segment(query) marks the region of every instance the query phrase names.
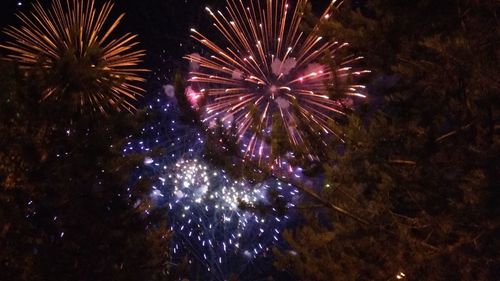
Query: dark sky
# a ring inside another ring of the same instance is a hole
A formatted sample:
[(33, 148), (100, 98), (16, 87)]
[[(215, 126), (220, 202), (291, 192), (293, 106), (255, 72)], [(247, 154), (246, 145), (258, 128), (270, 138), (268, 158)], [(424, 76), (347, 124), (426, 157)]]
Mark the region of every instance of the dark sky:
[[(159, 83), (164, 83), (172, 76), (176, 69), (185, 68), (187, 64), (181, 57), (197, 50), (198, 46), (194, 41), (189, 38), (189, 29), (193, 27), (205, 33), (212, 31), (205, 8), (207, 6), (220, 9), (224, 6), (225, 0), (114, 0), (116, 5), (114, 11), (117, 15), (121, 13), (127, 13), (118, 32), (132, 32), (138, 34), (141, 42), (141, 47), (147, 50), (146, 66), (153, 70), (150, 79), (158, 80)], [(18, 11), (29, 11), (34, 0), (0, 0), (0, 26), (3, 28), (10, 24), (14, 25), (18, 22), (14, 15)], [(320, 11), (328, 4), (329, 0), (310, 0), (315, 8)], [(53, 0), (38, 0), (46, 6)], [(97, 3), (102, 3), (106, 0), (96, 0)], [(0, 40), (6, 39), (1, 34)]]

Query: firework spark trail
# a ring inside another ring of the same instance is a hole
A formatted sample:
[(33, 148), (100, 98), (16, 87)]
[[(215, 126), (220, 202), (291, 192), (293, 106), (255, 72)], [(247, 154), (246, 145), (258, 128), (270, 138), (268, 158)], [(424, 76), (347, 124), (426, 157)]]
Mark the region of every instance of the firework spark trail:
[[(191, 72), (190, 82), (202, 85), (202, 92), (208, 97), (204, 112), (204, 122), (210, 122), (216, 118), (233, 120), (238, 127), (239, 141), (244, 143), (246, 157), (257, 157), (260, 163), (263, 159), (269, 157), (269, 146), (264, 139), (270, 135), (274, 116), (278, 116), (284, 126), (290, 144), (297, 146), (304, 143), (304, 136), (298, 127), (299, 121), (318, 127), (327, 134), (336, 134), (328, 124), (335, 122), (337, 116), (343, 115), (344, 104), (339, 100), (331, 100), (328, 85), (334, 77), (345, 80), (350, 76), (357, 76), (369, 71), (354, 71), (350, 65), (363, 58), (351, 56), (343, 58), (337, 69), (317, 63), (327, 54), (334, 56), (338, 50), (347, 47), (348, 43), (330, 42), (317, 35), (318, 26), (308, 35), (300, 30), (302, 19), (301, 8), (309, 1), (299, 0), (294, 10), (290, 13), (287, 1), (283, 0), (252, 1), (246, 7), (242, 0), (228, 0), (225, 12), (206, 9), (213, 21), (214, 28), (222, 35), (224, 45), (219, 45), (193, 28), (191, 37), (211, 51), (211, 56), (189, 55), (185, 58), (200, 65), (200, 70)], [(345, 97), (365, 97), (363, 85), (350, 85), (343, 93)], [(332, 1), (321, 17), (322, 22), (328, 20), (338, 5), (337, 1)], [(252, 107), (256, 108), (259, 114), (258, 121), (249, 113)], [(256, 121), (260, 124), (261, 132), (256, 132), (252, 128)]]
[[(149, 205), (146, 214), (155, 208), (165, 208), (168, 212), (168, 222), (174, 233), (171, 250), (174, 263), (181, 263), (186, 257), (191, 265), (190, 272), (195, 276), (204, 276), (208, 280), (228, 280), (233, 273), (242, 280), (252, 280), (266, 263), (271, 246), (281, 246), (281, 233), (290, 220), (290, 216), (294, 214), (291, 209), (299, 199), (299, 191), (290, 185), (271, 179), (261, 184), (253, 185), (244, 180), (234, 180), (223, 170), (215, 168), (201, 160), (205, 133), (179, 120), (179, 111), (173, 89), (167, 85), (163, 94), (151, 102), (147, 109), (155, 118), (143, 128), (141, 136), (137, 138), (130, 137), (123, 150), (124, 154), (141, 152), (149, 153), (159, 148), (163, 152), (145, 158), (143, 166), (138, 167), (135, 175), (139, 180), (146, 176), (153, 179), (151, 193), (151, 202), (141, 202)], [(277, 191), (279, 198), (285, 199), (287, 211), (283, 212), (270, 205), (270, 191)], [(241, 208), (240, 202), (245, 202), (250, 207), (266, 205), (266, 213), (261, 213), (252, 209)]]
[[(146, 70), (137, 67), (144, 55), (144, 51), (134, 49), (138, 43), (134, 40), (138, 37), (129, 33), (115, 39), (110, 37), (124, 16), (120, 15), (115, 21), (107, 23), (114, 5), (109, 2), (98, 8), (94, 5), (94, 0), (85, 1), (81, 0), (66, 1), (64, 6), (61, 0), (53, 0), (50, 9), (45, 9), (39, 2), (33, 3), (33, 11), (27, 14), (21, 13), (17, 15), (21, 23), (20, 27), (11, 26), (3, 31), (13, 40), (0, 46), (10, 52), (6, 58), (18, 62), (22, 68), (34, 73), (40, 71), (56, 75), (56, 81), (51, 81), (42, 94), (42, 100), (52, 98), (56, 99), (75, 98), (75, 106), (81, 108), (87, 106), (104, 113), (111, 109), (119, 110), (123, 109), (131, 111), (135, 108), (132, 102), (142, 95), (143, 89), (137, 84), (145, 80), (138, 75)], [(65, 68), (63, 64), (69, 61), (76, 63)], [(67, 81), (61, 77), (66, 77), (73, 73), (72, 80)], [(85, 75), (85, 70), (93, 74)]]
[[(165, 93), (155, 99), (145, 108), (147, 117), (149, 115), (151, 119), (142, 129), (140, 138), (129, 137), (126, 144), (123, 149), (124, 154), (136, 152), (147, 153), (151, 153), (156, 150), (162, 150), (159, 157), (162, 161), (154, 161), (154, 166), (161, 169), (176, 163), (178, 159), (187, 154), (196, 155), (200, 153), (203, 149), (204, 143), (203, 132), (191, 124), (187, 124), (179, 119), (180, 111), (175, 96), (171, 93)], [(151, 158), (146, 158), (145, 165), (146, 163), (155, 160)], [(171, 86), (165, 86), (167, 89)], [(174, 91), (173, 89), (168, 91)]]
[(240, 208), (242, 202), (247, 206), (255, 207), (259, 204), (268, 202), (268, 191), (275, 188), (279, 192), (279, 196), (288, 200), (287, 208), (293, 207), (298, 197), (298, 191), (290, 186), (274, 181), (265, 183), (257, 186), (253, 186), (243, 180), (233, 180), (222, 170), (215, 169), (195, 158), (182, 158), (161, 177), (161, 186), (155, 188), (154, 194), (168, 206), (171, 228), (175, 234), (173, 250), (174, 256), (181, 259), (187, 254), (190, 261), (203, 266), (209, 275), (225, 281), (231, 274), (236, 273), (257, 258), (268, 253), (271, 245), (278, 242), (282, 231), (289, 217), (285, 214), (279, 214), (275, 207), (270, 207), (267, 214), (260, 214)]

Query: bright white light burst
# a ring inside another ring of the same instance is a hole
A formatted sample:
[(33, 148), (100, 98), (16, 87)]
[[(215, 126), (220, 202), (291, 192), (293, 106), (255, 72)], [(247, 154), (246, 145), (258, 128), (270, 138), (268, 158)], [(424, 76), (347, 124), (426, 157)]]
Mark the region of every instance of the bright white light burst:
[[(160, 201), (164, 200), (168, 208), (171, 228), (175, 234), (173, 253), (178, 256), (187, 255), (196, 262), (204, 264), (206, 269), (222, 279), (227, 278), (237, 268), (222, 268), (231, 264), (241, 266), (242, 260), (250, 260), (268, 252), (270, 245), (279, 241), (281, 232), (288, 218), (286, 213), (281, 214), (271, 203), (268, 194), (269, 190), (275, 190), (279, 196), (288, 202), (286, 208), (292, 207), (298, 196), (298, 191), (289, 185), (284, 185), (274, 180), (269, 183), (253, 186), (246, 181), (232, 180), (224, 171), (211, 168), (206, 164), (196, 159), (190, 159), (182, 158), (167, 172), (167, 176), (160, 178), (163, 187), (154, 189), (153, 196)], [(258, 211), (260, 206), (267, 206), (265, 212)], [(254, 212), (245, 208), (255, 208)], [(242, 209), (242, 204), (247, 207)]]

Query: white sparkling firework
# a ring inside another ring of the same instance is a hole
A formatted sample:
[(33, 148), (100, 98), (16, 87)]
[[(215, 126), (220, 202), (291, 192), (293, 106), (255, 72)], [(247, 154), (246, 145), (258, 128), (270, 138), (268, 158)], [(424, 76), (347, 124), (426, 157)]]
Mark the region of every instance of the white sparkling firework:
[(276, 182), (254, 186), (245, 181), (232, 180), (224, 171), (211, 168), (206, 164), (196, 159), (186, 159), (182, 158), (160, 179), (161, 187), (155, 187), (152, 196), (160, 201), (164, 201), (168, 208), (171, 227), (175, 234), (173, 250), (174, 256), (181, 257), (187, 256), (197, 264), (203, 264), (211, 275), (223, 280), (236, 272), (243, 264), (250, 263), (254, 258), (267, 254), (270, 250), (269, 246), (279, 241), (281, 233), (288, 218), (287, 214), (281, 214), (271, 205), (265, 214), (260, 214), (240, 207), (243, 202), (246, 207), (257, 207), (260, 203), (269, 205), (268, 190), (275, 189), (283, 199), (289, 200), (287, 208), (293, 207), (298, 195), (298, 191), (290, 186)]

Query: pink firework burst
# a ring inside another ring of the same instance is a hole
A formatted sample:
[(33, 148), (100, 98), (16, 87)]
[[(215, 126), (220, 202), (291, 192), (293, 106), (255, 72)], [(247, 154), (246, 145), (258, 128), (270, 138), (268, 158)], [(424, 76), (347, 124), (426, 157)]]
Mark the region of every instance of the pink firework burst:
[[(260, 161), (269, 157), (273, 152), (269, 140), (275, 123), (279, 122), (285, 133), (290, 146), (298, 146), (304, 143), (305, 135), (299, 124), (310, 124), (310, 128), (320, 129), (322, 133), (336, 135), (330, 125), (340, 116), (345, 115), (346, 102), (353, 98), (364, 98), (365, 87), (361, 85), (347, 85), (339, 97), (332, 98), (330, 91), (336, 81), (348, 81), (348, 77), (361, 75), (369, 70), (356, 71), (350, 66), (362, 57), (344, 56), (336, 68), (322, 62), (326, 55), (334, 59), (340, 49), (345, 48), (348, 44), (324, 39), (318, 33), (319, 28), (315, 27), (311, 33), (307, 34), (300, 29), (303, 14), (300, 7), (304, 7), (308, 0), (299, 0), (295, 8), (291, 9), (285, 0), (247, 1), (246, 6), (242, 0), (228, 0), (225, 12), (206, 9), (213, 20), (213, 25), (223, 38), (218, 44), (192, 28), (191, 36), (209, 50), (210, 56), (201, 56), (197, 54), (185, 56), (189, 61), (200, 67), (190, 73), (190, 82), (199, 86), (206, 99), (203, 108), (203, 121), (213, 125), (216, 118), (236, 125), (243, 151), (246, 157), (257, 157)], [(321, 21), (328, 21), (339, 4), (333, 0), (321, 17)], [(313, 156), (314, 152), (310, 150), (309, 155)]]

